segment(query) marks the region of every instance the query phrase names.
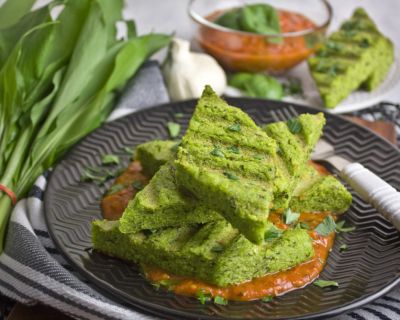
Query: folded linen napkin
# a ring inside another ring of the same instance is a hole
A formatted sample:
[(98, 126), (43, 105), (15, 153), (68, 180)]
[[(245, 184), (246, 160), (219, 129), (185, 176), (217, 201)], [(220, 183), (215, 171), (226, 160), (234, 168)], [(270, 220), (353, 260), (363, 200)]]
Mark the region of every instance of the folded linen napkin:
[[(152, 316), (146, 315), (122, 305), (118, 302), (111, 300), (95, 290), (88, 281), (75, 272), (69, 264), (58, 251), (49, 235), (44, 218), (43, 207), (43, 195), (46, 187), (48, 174), (44, 174), (38, 178), (27, 198), (19, 201), (13, 211), (8, 230), (5, 250), (0, 256), (0, 293), (23, 304), (29, 304), (42, 303), (53, 307), (77, 319), (156, 319)], [(137, 110), (161, 103), (168, 102), (168, 96), (157, 62), (150, 62), (145, 64), (136, 76), (129, 84), (116, 109), (111, 116), (113, 119)], [(400, 289), (397, 288), (386, 296), (353, 312), (333, 318), (339, 320), (400, 319)]]

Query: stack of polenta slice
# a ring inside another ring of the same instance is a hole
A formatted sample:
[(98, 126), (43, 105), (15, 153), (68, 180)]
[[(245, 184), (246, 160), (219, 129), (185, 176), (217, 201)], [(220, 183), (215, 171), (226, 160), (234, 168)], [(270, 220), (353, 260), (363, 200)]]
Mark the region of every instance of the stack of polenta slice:
[(392, 42), (379, 32), (375, 24), (363, 9), (359, 8), (354, 11), (353, 16), (340, 27), (339, 31), (333, 33), (324, 44), (308, 62), (312, 74), (326, 108), (334, 108), (353, 91), (360, 88), (371, 91), (377, 87), (385, 78), (394, 60), (394, 48)]
[(196, 278), (222, 287), (243, 282), (265, 274), (288, 269), (312, 258), (314, 254), (312, 240), (306, 230), (293, 227), (280, 231), (268, 218), (270, 208), (283, 210), (293, 204), (297, 210), (345, 212), (351, 203), (351, 194), (333, 177), (323, 176), (307, 164), (310, 154), (321, 134), (325, 120), (322, 114), (298, 116), (296, 131), (284, 122), (267, 125), (265, 129), (259, 128), (242, 110), (230, 106), (207, 87), (199, 101), (187, 131), (177, 151), (174, 143), (155, 141), (139, 146), (135, 157), (142, 159), (145, 170), (156, 172), (148, 185), (131, 200), (120, 221), (94, 221), (92, 231), (93, 248), (103, 253), (129, 261), (159, 267), (174, 274)]

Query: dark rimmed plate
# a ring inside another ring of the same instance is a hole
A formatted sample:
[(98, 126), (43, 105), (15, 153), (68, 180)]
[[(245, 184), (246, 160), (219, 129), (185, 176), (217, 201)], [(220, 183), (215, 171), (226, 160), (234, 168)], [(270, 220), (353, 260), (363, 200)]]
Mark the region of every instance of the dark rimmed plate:
[[(124, 153), (123, 147), (136, 145), (155, 138), (164, 139), (168, 138), (166, 123), (171, 120), (180, 123), (185, 131), (196, 101), (188, 101), (162, 105), (141, 111), (105, 125), (81, 141), (55, 168), (45, 194), (45, 212), (49, 230), (58, 248), (80, 273), (88, 278), (106, 294), (142, 310), (164, 317), (172, 318), (213, 319), (292, 319), (326, 317), (350, 310), (379, 297), (400, 282), (400, 234), (372, 208), (355, 195), (352, 207), (344, 216), (348, 223), (357, 226), (356, 231), (339, 235), (321, 277), (336, 280), (340, 285), (338, 289), (322, 288), (311, 285), (279, 297), (268, 303), (259, 301), (245, 302), (231, 302), (226, 306), (210, 304), (202, 305), (194, 298), (178, 296), (164, 291), (156, 291), (142, 276), (135, 266), (86, 250), (91, 247), (90, 233), (90, 221), (101, 217), (100, 198), (111, 182), (100, 188), (96, 184), (79, 182), (86, 165), (99, 165), (103, 154), (112, 153), (121, 155), (124, 164), (129, 164), (129, 156)], [(396, 188), (400, 189), (400, 152), (385, 140), (366, 129), (335, 115), (326, 114), (327, 122), (323, 137), (334, 145), (338, 154), (362, 163)], [(240, 106), (259, 124), (288, 119), (300, 113), (317, 113), (316, 109), (279, 102), (249, 99), (227, 99), (233, 105)], [(346, 242), (348, 250), (341, 253), (338, 248)], [(176, 118), (175, 113), (184, 113), (183, 118)]]

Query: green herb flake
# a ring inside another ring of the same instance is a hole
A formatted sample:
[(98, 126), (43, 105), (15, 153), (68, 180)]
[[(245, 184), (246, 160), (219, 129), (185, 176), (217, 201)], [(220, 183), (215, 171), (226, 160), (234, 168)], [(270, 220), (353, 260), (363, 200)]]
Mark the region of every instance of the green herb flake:
[(322, 288), (329, 287), (339, 287), (339, 286), (338, 282), (329, 280), (326, 280), (318, 279), (313, 282), (314, 286), (315, 285)]
[(181, 125), (177, 123), (173, 122), (168, 122), (167, 125), (167, 129), (168, 127), (169, 134), (171, 138), (175, 138), (178, 137), (181, 130)]
[(300, 222), (299, 224), (300, 228), (307, 230), (311, 230), (311, 227), (309, 226), (310, 225), (304, 222)]
[(325, 217), (323, 221), (314, 229), (317, 233), (323, 236), (327, 236), (331, 233), (335, 231), (336, 227), (336, 225), (334, 219), (330, 215), (326, 217)]
[(232, 152), (230, 153), (240, 154), (240, 151), (238, 147), (236, 146), (232, 146), (228, 148), (228, 151)]
[(284, 219), (284, 223), (288, 225), (293, 224), (298, 221), (299, 217), (300, 217), (300, 213), (292, 212), (290, 208), (289, 208), (285, 210), (283, 214)]
[(234, 174), (230, 172), (226, 172), (226, 170), (223, 174), (229, 179), (231, 180), (235, 180), (235, 181), (239, 180), (239, 177), (238, 177)]
[(287, 121), (287, 125), (289, 130), (292, 134), (299, 134), (302, 129), (302, 125), (300, 121), (296, 118), (292, 118)]
[(241, 131), (241, 127), (240, 123), (237, 123), (233, 124), (227, 127), (228, 130), (231, 131), (235, 132), (239, 132)]
[(126, 188), (126, 186), (122, 184), (115, 184), (113, 185), (112, 185), (110, 189), (107, 191), (107, 195), (111, 195), (117, 193), (122, 190)]
[(196, 295), (201, 304), (203, 304), (203, 305), (207, 302), (211, 301), (211, 294), (207, 293), (205, 293), (203, 289), (201, 289), (197, 291)]
[(81, 181), (84, 182), (90, 182), (95, 181), (93, 182), (98, 182), (101, 184), (105, 182), (107, 178), (105, 175), (99, 175), (93, 172), (87, 168), (86, 169), (85, 167), (84, 172), (81, 176)]
[(211, 155), (222, 158), (225, 158), (225, 156), (221, 149), (218, 147), (214, 147), (214, 148), (210, 153)]
[(342, 244), (339, 249), (340, 251), (341, 252), (346, 251), (348, 248), (347, 244)]
[(369, 40), (365, 38), (364, 39), (363, 38), (359, 44), (358, 44), (360, 48), (369, 48), (370, 46)]
[(142, 190), (144, 186), (143, 185), (141, 181), (135, 180), (137, 181), (132, 182), (132, 186), (137, 190)]
[(173, 291), (174, 287), (181, 282), (179, 281), (181, 280), (171, 279), (165, 279), (158, 282), (159, 284), (160, 285), (164, 287), (169, 291)]
[(227, 300), (222, 297), (217, 295), (217, 296), (214, 297), (214, 303), (220, 305), (226, 305), (228, 304), (228, 300)]
[(302, 96), (303, 94), (303, 89), (301, 80), (298, 78), (292, 77), (288, 79), (288, 82), (283, 84), (285, 95), (290, 96)]
[(355, 230), (356, 229), (353, 225), (353, 227), (344, 227), (345, 221), (343, 220), (337, 223), (336, 224), (336, 229), (335, 227), (336, 232), (342, 232), (346, 233), (347, 232), (351, 232)]
[(253, 158), (259, 160), (263, 160), (266, 158), (262, 155), (254, 155)]
[(283, 233), (284, 232), (273, 225), (265, 232), (264, 236), (264, 240), (267, 241), (272, 241), (281, 237)]
[(135, 147), (129, 147), (125, 146), (124, 148), (123, 146), (123, 151), (128, 154), (131, 155), (133, 155), (135, 151)]
[(265, 302), (269, 302), (273, 301), (273, 298), (275, 297), (271, 296), (266, 296), (262, 298), (261, 301)]
[(174, 117), (177, 119), (179, 119), (184, 117), (184, 114), (180, 112), (176, 113), (175, 112)]
[(112, 165), (119, 164), (120, 162), (120, 160), (118, 156), (113, 154), (106, 154), (105, 156), (104, 154), (101, 161), (103, 165)]
[(217, 245), (214, 245), (211, 249), (212, 252), (217, 253), (224, 251), (224, 247), (220, 244), (215, 244)]

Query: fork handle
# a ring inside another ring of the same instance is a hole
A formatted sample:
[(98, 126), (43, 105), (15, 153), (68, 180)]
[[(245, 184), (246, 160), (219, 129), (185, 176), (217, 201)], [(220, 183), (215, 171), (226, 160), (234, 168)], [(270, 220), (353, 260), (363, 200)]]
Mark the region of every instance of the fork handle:
[(365, 167), (358, 163), (351, 163), (344, 167), (340, 174), (343, 179), (360, 195), (362, 199), (375, 207), (379, 213), (380, 213), (387, 219), (400, 231), (400, 192), (399, 192), (387, 183)]

